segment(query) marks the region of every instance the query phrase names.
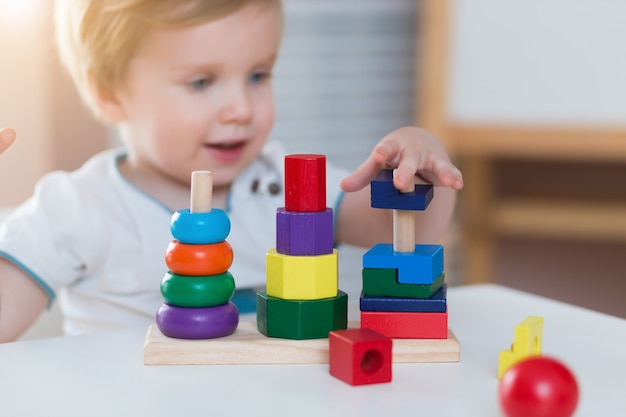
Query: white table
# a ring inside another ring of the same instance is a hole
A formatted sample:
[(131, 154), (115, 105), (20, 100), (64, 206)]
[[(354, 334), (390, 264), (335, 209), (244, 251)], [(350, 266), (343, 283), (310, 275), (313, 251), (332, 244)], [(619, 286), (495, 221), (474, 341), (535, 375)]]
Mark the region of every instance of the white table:
[(146, 328), (137, 328), (116, 332), (15, 343), (0, 346), (0, 416), (6, 416), (250, 416), (417, 416), (501, 416), (497, 395), (497, 369), (499, 352), (512, 344), (515, 325), (529, 315), (544, 316), (543, 352), (564, 361), (577, 374), (582, 396), (575, 416), (626, 416), (626, 320), (613, 317), (494, 285), (449, 288), (449, 321), (461, 344), (461, 361), (457, 363), (433, 364), (394, 364), (392, 383), (352, 387), (330, 376), (327, 365), (203, 366), (143, 366), (142, 349)]

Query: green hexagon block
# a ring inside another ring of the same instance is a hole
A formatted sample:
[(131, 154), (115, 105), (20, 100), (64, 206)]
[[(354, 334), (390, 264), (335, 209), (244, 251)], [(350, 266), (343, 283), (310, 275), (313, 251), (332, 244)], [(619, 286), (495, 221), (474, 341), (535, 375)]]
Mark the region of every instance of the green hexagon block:
[(257, 293), (257, 325), (259, 332), (270, 337), (300, 340), (309, 339), (327, 338), (330, 331), (347, 329), (347, 306), (348, 298), (347, 294), (339, 290), (337, 297), (314, 300), (286, 300), (269, 296), (265, 291)]

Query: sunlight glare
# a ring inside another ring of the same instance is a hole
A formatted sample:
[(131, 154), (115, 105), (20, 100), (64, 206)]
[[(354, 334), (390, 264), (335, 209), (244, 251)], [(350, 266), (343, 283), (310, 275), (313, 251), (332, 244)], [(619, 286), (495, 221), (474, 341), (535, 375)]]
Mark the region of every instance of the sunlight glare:
[(41, 0), (0, 0), (0, 8), (1, 20), (12, 22), (23, 22), (32, 19), (42, 7), (40, 3)]

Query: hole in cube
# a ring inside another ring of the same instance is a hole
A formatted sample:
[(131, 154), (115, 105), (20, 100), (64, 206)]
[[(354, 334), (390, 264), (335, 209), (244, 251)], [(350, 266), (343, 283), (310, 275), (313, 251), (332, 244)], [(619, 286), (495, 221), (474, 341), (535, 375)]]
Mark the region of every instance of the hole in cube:
[(369, 374), (374, 374), (378, 372), (383, 366), (384, 359), (382, 354), (377, 350), (367, 350), (361, 359), (361, 368), (364, 373)]

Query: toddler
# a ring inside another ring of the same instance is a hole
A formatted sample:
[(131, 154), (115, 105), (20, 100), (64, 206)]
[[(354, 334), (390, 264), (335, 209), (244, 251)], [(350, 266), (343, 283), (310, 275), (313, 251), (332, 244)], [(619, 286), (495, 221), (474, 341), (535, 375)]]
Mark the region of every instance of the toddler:
[[(172, 239), (168, 225), (173, 211), (188, 207), (191, 171), (211, 170), (214, 179), (213, 206), (227, 210), (233, 227), (228, 239), (236, 255), (231, 270), (239, 290), (253, 292), (265, 283), (265, 251), (275, 246), (275, 212), (283, 203), (283, 152), (277, 143), (267, 142), (274, 116), (271, 75), (281, 42), (283, 20), (281, 0), (57, 0), (55, 13), (59, 53), (85, 102), (99, 119), (117, 129), (124, 147), (99, 153), (74, 172), (53, 172), (40, 180), (31, 198), (15, 210), (0, 228), (0, 341), (14, 340), (58, 297), (64, 317), (64, 333), (75, 334), (151, 323), (162, 300), (158, 285), (166, 270), (163, 252)], [(462, 178), (438, 140), (417, 127), (403, 127), (384, 136), (361, 166), (351, 175), (331, 166), (327, 166), (327, 204), (335, 210), (335, 242), (366, 247), (392, 239), (392, 213), (370, 208), (368, 183), (382, 168), (397, 168), (394, 185), (403, 189), (414, 176), (438, 187), (428, 211), (416, 213), (416, 239), (431, 243), (441, 236), (453, 213), (456, 190), (462, 188)], [(0, 152), (15, 138), (13, 130), (0, 131)]]

